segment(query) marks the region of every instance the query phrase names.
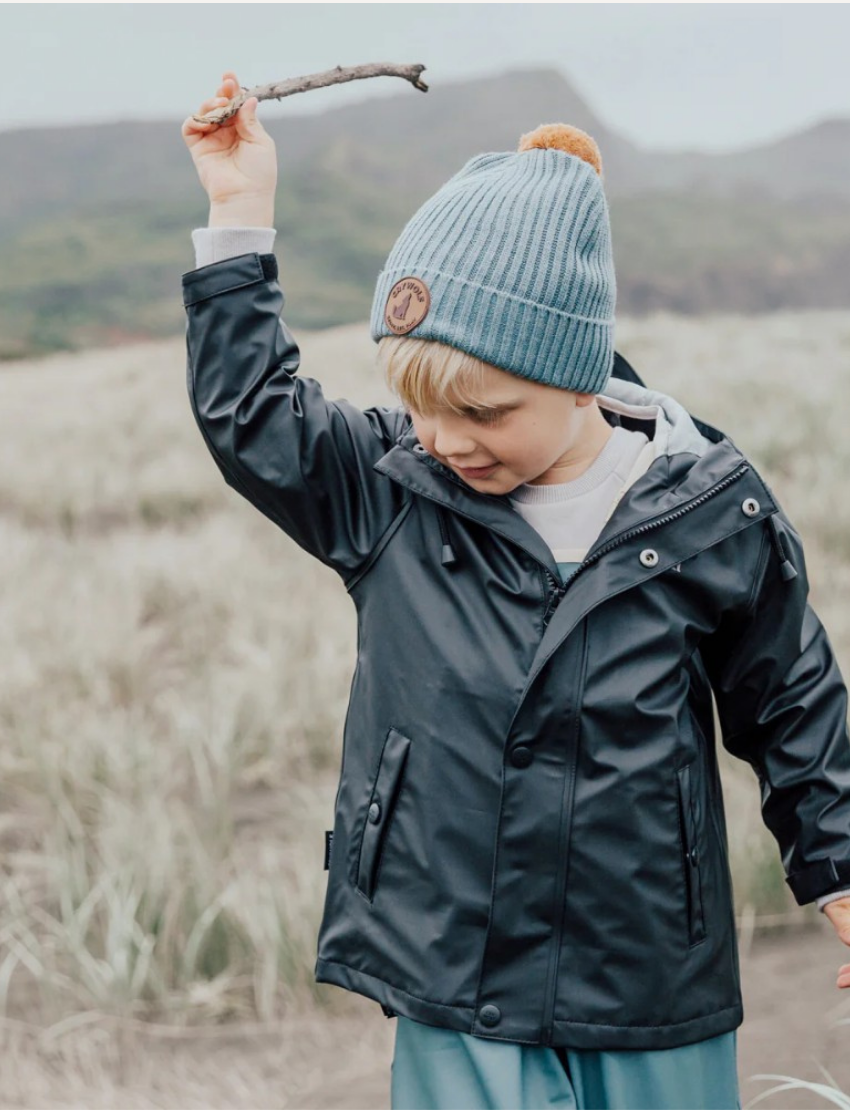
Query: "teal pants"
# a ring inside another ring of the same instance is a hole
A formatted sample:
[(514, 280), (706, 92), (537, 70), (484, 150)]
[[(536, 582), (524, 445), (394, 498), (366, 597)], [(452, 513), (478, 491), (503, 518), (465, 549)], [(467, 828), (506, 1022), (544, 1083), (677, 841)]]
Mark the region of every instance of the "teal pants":
[(391, 1110), (542, 1110), (556, 1106), (573, 1110), (741, 1110), (738, 1085), (735, 1030), (698, 1042), (665, 1050), (577, 1050), (501, 1042), (428, 1025), (398, 1015), (391, 1075)]

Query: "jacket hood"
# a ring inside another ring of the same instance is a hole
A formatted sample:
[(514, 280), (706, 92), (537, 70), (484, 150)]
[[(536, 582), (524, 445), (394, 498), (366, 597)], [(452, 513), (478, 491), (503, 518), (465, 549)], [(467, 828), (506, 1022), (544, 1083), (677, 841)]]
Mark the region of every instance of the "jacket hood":
[(615, 377), (611, 377), (604, 393), (597, 394), (597, 402), (601, 408), (654, 426), (654, 430), (648, 426), (641, 428), (655, 445), (655, 458), (686, 453), (700, 458), (711, 447), (711, 440), (701, 432), (695, 421), (683, 405), (666, 393)]

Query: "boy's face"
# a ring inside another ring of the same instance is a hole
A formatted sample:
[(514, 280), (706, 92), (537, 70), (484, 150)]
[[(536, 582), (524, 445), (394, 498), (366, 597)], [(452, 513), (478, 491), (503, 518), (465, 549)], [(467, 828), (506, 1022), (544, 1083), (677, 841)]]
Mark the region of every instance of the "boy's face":
[[(426, 417), (411, 408), (410, 415), (419, 440), (428, 452), (456, 473), (472, 488), (494, 494), (507, 494), (524, 482), (546, 484), (568, 481), (577, 461), (587, 454), (590, 433), (599, 431), (588, 418), (596, 394), (578, 393), (525, 379), (488, 365), (484, 381), (483, 400), (501, 406), (498, 412), (472, 409), (460, 416), (447, 407)], [(469, 468), (489, 467), (480, 473), (470, 473)]]

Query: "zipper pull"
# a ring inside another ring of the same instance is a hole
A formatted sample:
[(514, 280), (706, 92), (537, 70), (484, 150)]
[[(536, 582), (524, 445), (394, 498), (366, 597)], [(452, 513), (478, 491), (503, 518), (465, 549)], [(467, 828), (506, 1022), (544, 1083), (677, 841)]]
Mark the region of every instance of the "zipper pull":
[(558, 600), (563, 597), (567, 589), (567, 584), (560, 580), (553, 577), (552, 579), (552, 583), (555, 595)]

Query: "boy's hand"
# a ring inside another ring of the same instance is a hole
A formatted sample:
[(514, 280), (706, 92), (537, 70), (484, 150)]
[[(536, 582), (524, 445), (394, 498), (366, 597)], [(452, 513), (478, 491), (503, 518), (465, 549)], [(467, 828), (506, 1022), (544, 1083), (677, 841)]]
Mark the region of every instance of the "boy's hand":
[[(214, 122), (200, 123), (188, 116), (182, 126), (182, 135), (189, 149), (202, 184), (210, 199), (212, 209), (233, 215), (233, 227), (245, 222), (245, 217), (259, 214), (270, 226), (277, 180), (277, 161), (275, 144), (256, 117), (257, 98), (251, 96), (234, 116), (220, 124)], [(240, 86), (233, 71), (226, 71), (215, 97), (203, 102), (197, 115), (209, 113), (239, 93)]]
[[(823, 907), (823, 911), (829, 918), (836, 930), (841, 940), (850, 947), (850, 897), (844, 897), (828, 903)], [(836, 984), (840, 989), (850, 987), (850, 963), (840, 966), (839, 974)]]

